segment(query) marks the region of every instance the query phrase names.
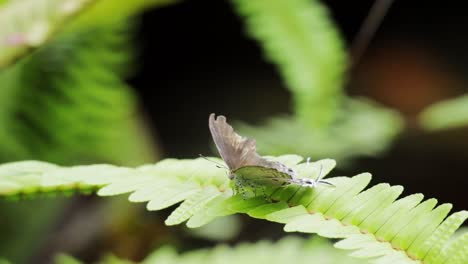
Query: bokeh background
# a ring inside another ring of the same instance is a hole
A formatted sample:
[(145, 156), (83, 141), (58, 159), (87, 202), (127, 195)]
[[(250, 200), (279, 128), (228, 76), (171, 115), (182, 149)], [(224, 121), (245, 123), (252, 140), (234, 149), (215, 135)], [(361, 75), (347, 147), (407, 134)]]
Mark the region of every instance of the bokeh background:
[[(244, 26), (228, 1), (192, 1), (170, 6), (145, 13), (138, 37), (142, 46), (141, 69), (130, 81), (136, 89), (156, 131), (165, 157), (193, 158), (200, 153), (214, 153), (210, 145), (211, 140), (207, 126), (207, 116), (212, 112), (226, 115), (229, 119), (258, 124), (270, 116), (291, 112), (291, 97), (275, 67), (264, 59), (259, 45), (245, 34)], [(350, 69), (345, 91), (352, 95), (369, 97), (389, 107), (396, 109), (402, 114), (405, 124), (404, 132), (379, 157), (359, 157), (342, 173), (351, 174), (364, 170), (372, 172), (378, 180), (402, 184), (409, 193), (421, 192), (429, 196), (437, 197), (442, 201), (453, 201), (456, 208), (462, 209), (464, 205), (463, 184), (467, 182), (464, 173), (468, 168), (464, 158), (468, 155), (466, 126), (434, 132), (421, 129), (416, 120), (419, 113), (433, 103), (465, 94), (467, 85), (464, 75), (468, 61), (465, 49), (468, 40), (463, 31), (468, 20), (463, 13), (462, 4), (445, 5), (429, 2), (423, 5), (421, 1), (395, 1), (389, 10), (358, 63)], [(352, 5), (323, 0), (350, 48), (374, 1), (361, 1)]]
[[(195, 158), (200, 154), (218, 156), (213, 148), (207, 124), (208, 114), (213, 113), (225, 115), (243, 135), (256, 137), (263, 155), (296, 153), (316, 159), (335, 158), (339, 163), (332, 175), (353, 175), (365, 171), (373, 173), (373, 183), (386, 182), (405, 186), (404, 194), (420, 193), (454, 205), (454, 211), (465, 209), (468, 162), (468, 121), (444, 125), (444, 121), (468, 114), (468, 107), (445, 112), (426, 122), (421, 113), (437, 102), (453, 99), (467, 94), (468, 50), (467, 17), (461, 2), (394, 1), (360, 56), (353, 54), (353, 45), (375, 1), (344, 2), (322, 1), (342, 39), (343, 49), (348, 55), (348, 63), (336, 66), (343, 68), (342, 86), (345, 94), (354, 97), (365, 97), (374, 101), (371, 108), (357, 106), (369, 112), (386, 107), (382, 117), (365, 115), (344, 132), (344, 128), (318, 133), (305, 150), (272, 146), (266, 138), (275, 117), (297, 115), (297, 97), (289, 87), (282, 70), (270, 59), (266, 59), (262, 44), (247, 33), (248, 25), (230, 1), (184, 1), (139, 9), (136, 16), (121, 23), (110, 18), (126, 12), (110, 9), (72, 24), (68, 33), (26, 56), (1, 74), (0, 94), (4, 103), (0, 117), (3, 126), (0, 135), (4, 138), (6, 149), (0, 153), (1, 162), (29, 159), (45, 160), (63, 165), (88, 164), (103, 162), (129, 166), (155, 162), (163, 158)], [(164, 244), (171, 244), (182, 250), (212, 246), (220, 240), (233, 244), (242, 241), (255, 241), (261, 238), (279, 238), (284, 234), (277, 225), (242, 217), (227, 220), (210, 229), (227, 231), (224, 237), (201, 230), (190, 231), (182, 227), (165, 227), (163, 221), (170, 211), (146, 212), (143, 206), (126, 203), (125, 198), (107, 199), (79, 195), (66, 198), (61, 195), (55, 198), (25, 199), (16, 202), (2, 201), (0, 254), (21, 263), (48, 263), (57, 252), (66, 252), (86, 261), (96, 260), (105, 252), (139, 261), (153, 249)], [(372, 130), (389, 115), (383, 135), (365, 145), (366, 135), (341, 141), (340, 135)], [(288, 146), (291, 136), (279, 130), (272, 138)], [(96, 17), (109, 17), (108, 21), (93, 22)], [(354, 115), (352, 108), (340, 115)], [(96, 118), (92, 111), (103, 113)]]

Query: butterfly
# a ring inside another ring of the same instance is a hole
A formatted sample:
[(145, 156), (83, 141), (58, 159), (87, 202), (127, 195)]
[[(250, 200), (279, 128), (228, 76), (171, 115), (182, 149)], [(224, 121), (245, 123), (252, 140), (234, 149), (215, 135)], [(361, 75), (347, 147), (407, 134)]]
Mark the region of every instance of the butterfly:
[(214, 142), (221, 157), (227, 165), (229, 170), (229, 179), (234, 180), (236, 189), (241, 189), (245, 185), (252, 187), (261, 186), (283, 186), (293, 184), (308, 187), (315, 187), (321, 183), (332, 186), (335, 186), (327, 181), (320, 179), (320, 173), (317, 179), (303, 178), (297, 178), (297, 172), (293, 169), (277, 161), (270, 161), (260, 156), (256, 151), (256, 140), (243, 137), (234, 132), (234, 129), (227, 122), (225, 117), (221, 115), (216, 118), (214, 113), (209, 116), (209, 128)]

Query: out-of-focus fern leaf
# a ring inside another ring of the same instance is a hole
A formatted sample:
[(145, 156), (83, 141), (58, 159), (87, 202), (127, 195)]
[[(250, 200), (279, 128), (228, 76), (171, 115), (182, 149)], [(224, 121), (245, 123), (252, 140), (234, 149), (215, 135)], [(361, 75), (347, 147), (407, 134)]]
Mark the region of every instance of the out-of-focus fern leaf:
[[(12, 66), (0, 71), (0, 160), (5, 161), (24, 159), (41, 159), (66, 164), (103, 161), (122, 164), (137, 164), (154, 159), (153, 145), (138, 119), (134, 97), (122, 80), (130, 66), (130, 36), (128, 21), (121, 23), (124, 18), (137, 12), (150, 5), (168, 2), (164, 0), (137, 1), (43, 0), (14, 0), (0, 2), (0, 68)], [(18, 263), (26, 262), (43, 237), (54, 216), (59, 213), (58, 204), (63, 205), (63, 200), (37, 201), (35, 208), (30, 208), (21, 203), (12, 210), (3, 212), (10, 217), (1, 220), (3, 238), (0, 251)], [(3, 230), (9, 230), (22, 226), (21, 232), (17, 231), (10, 237)], [(13, 62), (27, 54), (24, 59), (15, 64)], [(35, 217), (21, 217), (23, 212)], [(103, 20), (98, 15), (111, 19)], [(104, 14), (103, 10), (112, 14)]]
[[(447, 217), (452, 206), (448, 204), (437, 205), (436, 198), (423, 201), (423, 195), (415, 194), (398, 199), (404, 187), (379, 184), (365, 190), (371, 179), (371, 174), (365, 173), (352, 177), (336, 177), (327, 179), (337, 187), (319, 186), (315, 188), (306, 188), (293, 185), (277, 188), (265, 188), (266, 199), (262, 196), (245, 200), (241, 195), (232, 196), (230, 181), (224, 172), (205, 159), (200, 158), (193, 160), (164, 160), (156, 164), (142, 166), (135, 169), (108, 165), (61, 167), (53, 164), (34, 161), (29, 161), (5, 164), (0, 166), (0, 196), (15, 197), (68, 190), (88, 190), (93, 187), (99, 188), (98, 195), (113, 195), (125, 193), (132, 193), (129, 200), (137, 202), (148, 202), (148, 209), (162, 209), (182, 202), (166, 220), (166, 224), (177, 224), (187, 220), (187, 226), (194, 227), (202, 225), (218, 217), (238, 213), (245, 213), (253, 217), (285, 224), (284, 230), (291, 232), (316, 233), (323, 237), (343, 239), (335, 245), (339, 248), (353, 250), (351, 255), (362, 258), (372, 258), (379, 263), (466, 263), (467, 232), (451, 240), (452, 234), (468, 217), (468, 211), (457, 212)], [(322, 160), (310, 164), (300, 163), (301, 158), (293, 154), (269, 159), (284, 161), (299, 173), (299, 177), (315, 178), (320, 172), (327, 174), (335, 165), (334, 160)], [(166, 194), (160, 196), (159, 190)]]
[(55, 263), (58, 264), (81, 264), (84, 263), (70, 256), (62, 254), (55, 256)]
[[(132, 93), (123, 81), (131, 55), (129, 41), (131, 37), (128, 21), (118, 25), (108, 25), (61, 36), (12, 66), (0, 72), (0, 160), (5, 161), (24, 159), (41, 159), (64, 164), (104, 161), (122, 164), (137, 164), (154, 159), (151, 142), (138, 123), (135, 102)], [(33, 208), (25, 207), (25, 202), (4, 213), (17, 220), (8, 222), (6, 218), (1, 221), (3, 229), (15, 229), (19, 226), (24, 226), (21, 233), (17, 230), (10, 238), (4, 231), (0, 252), (8, 252), (10, 259), (20, 263), (27, 262), (24, 258), (31, 257), (24, 252), (33, 253), (33, 244), (44, 236), (37, 231), (48, 232), (46, 227), (55, 221), (43, 219), (45, 215), (56, 216), (60, 211), (51, 207), (65, 201), (38, 201)], [(22, 213), (35, 214), (35, 218), (21, 217)]]
[(134, 96), (122, 79), (130, 60), (129, 29), (129, 21), (115, 25), (91, 29), (75, 34), (67, 34), (10, 68), (0, 73), (0, 93), (2, 93), (0, 111), (0, 157), (5, 160), (35, 158), (61, 163), (93, 161), (100, 160), (125, 164), (135, 164), (152, 158), (150, 146), (146, 141), (148, 137), (142, 134), (143, 129), (139, 127)]
[(464, 95), (466, 96), (461, 96), (454, 99), (444, 101), (436, 103), (430, 106), (421, 113), (420, 118), (421, 123), (423, 127), (429, 130), (437, 130), (468, 126), (468, 95)]
[(9, 1), (0, 7), (0, 69), (4, 67), (32, 48), (36, 48), (44, 43), (58, 30), (62, 27), (69, 18), (74, 16), (83, 10), (95, 0), (17, 0), (15, 1)]
[(384, 151), (402, 128), (402, 122), (400, 116), (394, 111), (382, 107), (375, 103), (368, 100), (347, 100), (347, 105), (342, 109), (338, 115), (338, 121), (330, 126), (325, 134), (323, 131), (311, 130), (302, 122), (293, 116), (274, 117), (267, 121), (265, 125), (260, 127), (256, 127), (241, 123), (235, 125), (247, 136), (258, 139), (258, 148), (261, 152), (276, 155), (283, 153), (297, 153), (304, 156), (310, 156), (318, 158), (333, 157), (341, 162), (345, 161), (357, 155), (375, 155)]
[(77, 31), (103, 25), (116, 23), (137, 13), (151, 6), (159, 6), (174, 2), (174, 0), (135, 0), (131, 1), (113, 0), (15, 0), (17, 1), (0, 2), (0, 39), (0, 69), (4, 68), (29, 51), (41, 46), (54, 36), (58, 31)]
[(334, 157), (342, 160), (359, 155), (376, 155), (386, 148), (402, 128), (399, 114), (374, 103), (353, 100), (346, 98), (343, 91), (344, 73), (347, 63), (347, 58), (343, 43), (335, 26), (329, 17), (326, 9), (318, 0), (233, 0), (240, 16), (244, 17), (248, 31), (262, 46), (267, 57), (277, 66), (292, 94), (295, 105), (293, 117), (274, 117), (263, 127), (242, 126), (239, 130), (257, 139), (259, 149), (265, 153), (279, 154), (288, 153), (297, 153), (305, 156), (322, 157)]
[[(354, 260), (333, 248), (329, 242), (323, 239), (316, 238), (308, 240), (292, 237), (286, 237), (275, 243), (264, 241), (255, 244), (249, 243), (243, 243), (234, 247), (218, 246), (209, 250), (197, 250), (179, 254), (172, 248), (164, 247), (156, 250), (139, 264), (155, 264), (159, 263), (170, 264), (176, 263), (185, 264), (224, 264), (239, 263), (252, 264), (262, 262), (274, 264), (284, 263), (292, 259), (297, 263), (319, 263), (323, 264), (346, 263), (367, 263), (360, 260)], [(103, 264), (124, 263), (134, 263), (112, 257), (103, 259), (99, 263)], [(78, 262), (69, 262), (69, 258), (62, 256), (56, 259), (56, 264), (61, 264), (76, 263)], [(275, 252), (279, 254), (271, 254)]]
[(65, 29), (67, 32), (79, 29), (91, 27), (98, 25), (103, 25), (111, 23), (111, 24), (128, 17), (132, 16), (145, 10), (151, 7), (157, 7), (178, 1), (176, 0), (134, 0), (130, 1), (120, 0), (99, 0), (70, 23), (70, 25)]
[(249, 33), (262, 44), (266, 55), (271, 61), (277, 65), (294, 97), (296, 114), (298, 118), (302, 120), (306, 126), (317, 128), (324, 127), (334, 121), (342, 95), (343, 75), (346, 65), (346, 54), (340, 37), (334, 25), (328, 17), (327, 11), (317, 0), (232, 0), (239, 14), (244, 17)]
[[(234, 239), (239, 233), (242, 226), (240, 218), (236, 215), (229, 215), (231, 216), (217, 218), (206, 225), (200, 226), (196, 228), (187, 229), (191, 236), (213, 241), (226, 241)], [(195, 215), (193, 215), (189, 221), (194, 219)], [(187, 226), (191, 226), (190, 225), (187, 221)]]

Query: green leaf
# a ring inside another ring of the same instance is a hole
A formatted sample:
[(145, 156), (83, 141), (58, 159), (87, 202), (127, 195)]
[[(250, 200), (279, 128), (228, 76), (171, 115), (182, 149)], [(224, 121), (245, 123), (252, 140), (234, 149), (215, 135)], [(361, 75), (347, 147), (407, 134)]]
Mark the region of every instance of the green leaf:
[[(178, 254), (172, 247), (164, 247), (157, 250), (144, 259), (140, 264), (153, 264), (157, 263), (172, 264), (217, 264), (221, 263), (226, 264), (236, 264), (240, 263), (251, 264), (260, 263), (281, 264), (292, 260), (296, 263), (314, 263), (318, 261), (323, 264), (345, 263), (349, 264), (366, 263), (361, 260), (355, 260), (351, 259), (342, 252), (340, 252), (333, 248), (329, 242), (323, 239), (316, 238), (307, 240), (293, 237), (288, 237), (275, 242), (265, 241), (261, 241), (257, 243), (244, 243), (231, 247), (225, 245), (221, 245), (209, 250), (196, 250)], [(112, 257), (103, 259), (99, 263), (103, 264), (126, 263), (129, 262)], [(70, 262), (64, 262), (56, 261), (55, 264), (67, 264)]]
[(161, 263), (168, 263), (166, 264), (176, 263), (176, 260), (178, 256), (176, 250), (171, 247), (166, 246), (159, 249), (151, 254), (146, 258), (142, 262), (142, 264), (152, 264), (160, 262)]
[(257, 139), (260, 152), (275, 155), (287, 153), (296, 153), (317, 158), (334, 157), (340, 161), (363, 155), (377, 155), (384, 151), (402, 130), (403, 122), (399, 114), (368, 100), (357, 100), (346, 97), (343, 90), (346, 69), (348, 65), (345, 45), (325, 6), (316, 0), (232, 0), (239, 15), (244, 19), (247, 31), (262, 47), (266, 57), (277, 67), (292, 95), (294, 106), (293, 116), (277, 116), (269, 119), (260, 127), (241, 125), (239, 131), (250, 137)]
[(449, 238), (461, 225), (468, 217), (468, 211), (460, 211), (462, 212), (457, 212), (451, 215), (440, 225), (437, 228), (425, 242), (424, 241), (423, 248), (419, 251), (426, 254), (423, 259), (429, 263), (436, 263), (440, 258), (444, 245), (448, 242)]
[(94, 4), (92, 5), (83, 12), (66, 27), (67, 32), (72, 31), (80, 30), (80, 29), (115, 23), (123, 19), (133, 16), (142, 12), (147, 9), (154, 7), (160, 7), (177, 1), (175, 0), (134, 0), (130, 1), (112, 0), (99, 0)]
[(279, 201), (281, 202), (274, 203), (270, 203), (259, 206), (251, 210), (247, 211), (248, 215), (254, 218), (258, 218), (263, 219), (268, 215), (271, 213), (288, 208), (288, 204), (283, 201)]
[(206, 205), (204, 209), (194, 213), (192, 217), (187, 221), (187, 227), (191, 228), (195, 228), (200, 227), (207, 224), (211, 222), (215, 219), (221, 216), (225, 216), (230, 215), (236, 212), (229, 209), (225, 206), (226, 197), (222, 196), (217, 196), (209, 202)]
[[(337, 107), (341, 99), (344, 72), (346, 67), (346, 55), (344, 47), (336, 28), (329, 18), (327, 11), (318, 1), (302, 0), (232, 0), (240, 16), (244, 17), (247, 28), (251, 36), (260, 42), (268, 59), (277, 65), (286, 82), (288, 87), (293, 93), (296, 106), (296, 112), (299, 118), (306, 121), (311, 127), (322, 127), (331, 123), (337, 113)], [(310, 119), (311, 115), (314, 115), (314, 119)]]
[(57, 255), (54, 260), (54, 263), (67, 264), (81, 264), (82, 262), (70, 256), (62, 254), (58, 255)]
[[(172, 185), (166, 187), (162, 186), (154, 188), (155, 189), (150, 196), (148, 193), (147, 198), (149, 200), (148, 207), (147, 205), (148, 210), (160, 210), (166, 208), (182, 201), (199, 191), (200, 187), (199, 185), (193, 182), (188, 182), (181, 185)], [(134, 196), (136, 192), (131, 195), (129, 200), (135, 201)], [(143, 199), (139, 200), (143, 202)], [(146, 193), (142, 194), (145, 195)]]
[[(361, 258), (371, 258), (377, 263), (463, 263), (467, 261), (466, 249), (468, 245), (466, 231), (462, 231), (460, 235), (451, 235), (468, 217), (468, 213), (464, 211), (447, 216), (452, 206), (448, 204), (437, 205), (437, 199), (429, 199), (425, 201), (420, 193), (397, 199), (403, 191), (402, 187), (381, 183), (364, 190), (372, 178), (368, 172), (352, 177), (336, 177), (327, 179), (337, 187), (321, 186), (310, 188), (292, 185), (284, 187), (265, 187), (265, 197), (261, 196), (245, 199), (240, 195), (232, 196), (232, 190), (229, 186), (229, 181), (224, 172), (205, 159), (199, 158), (194, 160), (182, 160), (170, 159), (136, 168), (118, 167), (110, 165), (98, 165), (63, 167), (41, 162), (19, 162), (0, 165), (0, 195), (8, 197), (37, 193), (63, 191), (92, 187), (100, 189), (98, 195), (114, 195), (122, 193), (130, 193), (129, 200), (135, 202), (148, 202), (148, 208), (158, 210), (181, 202), (166, 220), (166, 224), (173, 225), (187, 221), (188, 227), (199, 227), (219, 217), (237, 213), (245, 213), (253, 217), (284, 224), (285, 231), (292, 232), (315, 233), (323, 237), (343, 239), (337, 243), (336, 247), (354, 251), (350, 255)], [(324, 160), (309, 164), (303, 163), (290, 166), (299, 173), (299, 177), (316, 176), (318, 167), (334, 166), (334, 161)], [(290, 156), (269, 159), (284, 160), (292, 160)], [(201, 258), (205, 253), (195, 253)]]
[(281, 223), (288, 223), (297, 218), (308, 213), (305, 207), (301, 205), (297, 205), (299, 206), (292, 207), (268, 214), (265, 219), (269, 220), (270, 221)]
[[(367, 99), (345, 99), (336, 121), (326, 128), (315, 130), (309, 129), (306, 124), (294, 116), (280, 116), (271, 118), (260, 126), (252, 126), (241, 122), (236, 125), (243, 135), (257, 139), (258, 150), (262, 153), (270, 153), (276, 155), (284, 153), (297, 153), (304, 156), (317, 158), (334, 157), (340, 162), (347, 161), (357, 156), (371, 156), (380, 154), (386, 150), (403, 128), (403, 123), (399, 114)], [(314, 119), (315, 115), (311, 115), (309, 119)]]
[(62, 28), (67, 20), (84, 10), (87, 6), (96, 1), (90, 0), (69, 0), (65, 1), (57, 0), (23, 0), (21, 1), (9, 1), (0, 7), (0, 25), (3, 25), (0, 29), (0, 70), (11, 63), (30, 49), (38, 47), (45, 43), (55, 32)]
[(118, 24), (91, 29), (70, 35), (63, 36), (6, 70), (0, 73), (0, 160), (41, 159), (62, 164), (79, 163), (86, 163), (90, 161), (102, 161), (130, 165), (152, 160), (155, 155), (148, 136), (143, 134), (141, 124), (134, 116), (137, 107), (134, 95), (122, 79), (131, 60), (130, 43), (130, 28), (129, 21), (122, 21)]
[(166, 220), (165, 223), (168, 225), (174, 225), (179, 224), (187, 220), (194, 214), (199, 211), (203, 210), (206, 204), (217, 197), (221, 195), (221, 192), (216, 188), (211, 186), (204, 189), (202, 189), (193, 195), (189, 197), (175, 210), (171, 214)]
[[(452, 204), (442, 204), (435, 209), (429, 214), (427, 216), (422, 218), (416, 226), (412, 226), (412, 229), (411, 229), (406, 232), (406, 239), (409, 241), (406, 244), (406, 248), (410, 255), (413, 255), (421, 259), (426, 253), (423, 249), (425, 242), (429, 239), (431, 235), (434, 231), (446, 217), (452, 208)], [(407, 229), (411, 227), (410, 225)]]
[(425, 129), (432, 130), (437, 130), (454, 128), (466, 126), (468, 125), (468, 95), (464, 95), (456, 98), (438, 102), (430, 106), (423, 111), (420, 115), (420, 121), (422, 125)]
[(465, 232), (462, 234), (456, 239), (449, 244), (444, 250), (441, 255), (439, 264), (440, 263), (457, 264), (463, 264), (467, 262), (468, 256), (468, 232)]
[(0, 28), (0, 70), (11, 64), (24, 55), (46, 43), (62, 31), (68, 32), (75, 32), (92, 28), (111, 25), (115, 24), (152, 6), (161, 6), (175, 1), (171, 0), (141, 0), (125, 1), (103, 0), (22, 0), (20, 1), (9, 1), (0, 6), (0, 25), (5, 25)]

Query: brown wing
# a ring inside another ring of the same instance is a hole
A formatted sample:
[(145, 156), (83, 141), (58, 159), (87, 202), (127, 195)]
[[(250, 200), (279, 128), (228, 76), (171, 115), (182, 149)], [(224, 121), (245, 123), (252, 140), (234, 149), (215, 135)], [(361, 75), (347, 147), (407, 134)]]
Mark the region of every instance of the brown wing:
[(272, 168), (278, 167), (277, 162), (271, 162), (263, 158), (257, 154), (255, 141), (256, 140), (242, 137), (234, 132), (233, 128), (226, 122), (226, 118), (223, 116), (219, 116), (215, 119), (215, 114), (211, 114), (209, 118), (209, 128), (216, 146), (222, 158), (233, 172), (234, 171), (245, 166), (260, 166)]

